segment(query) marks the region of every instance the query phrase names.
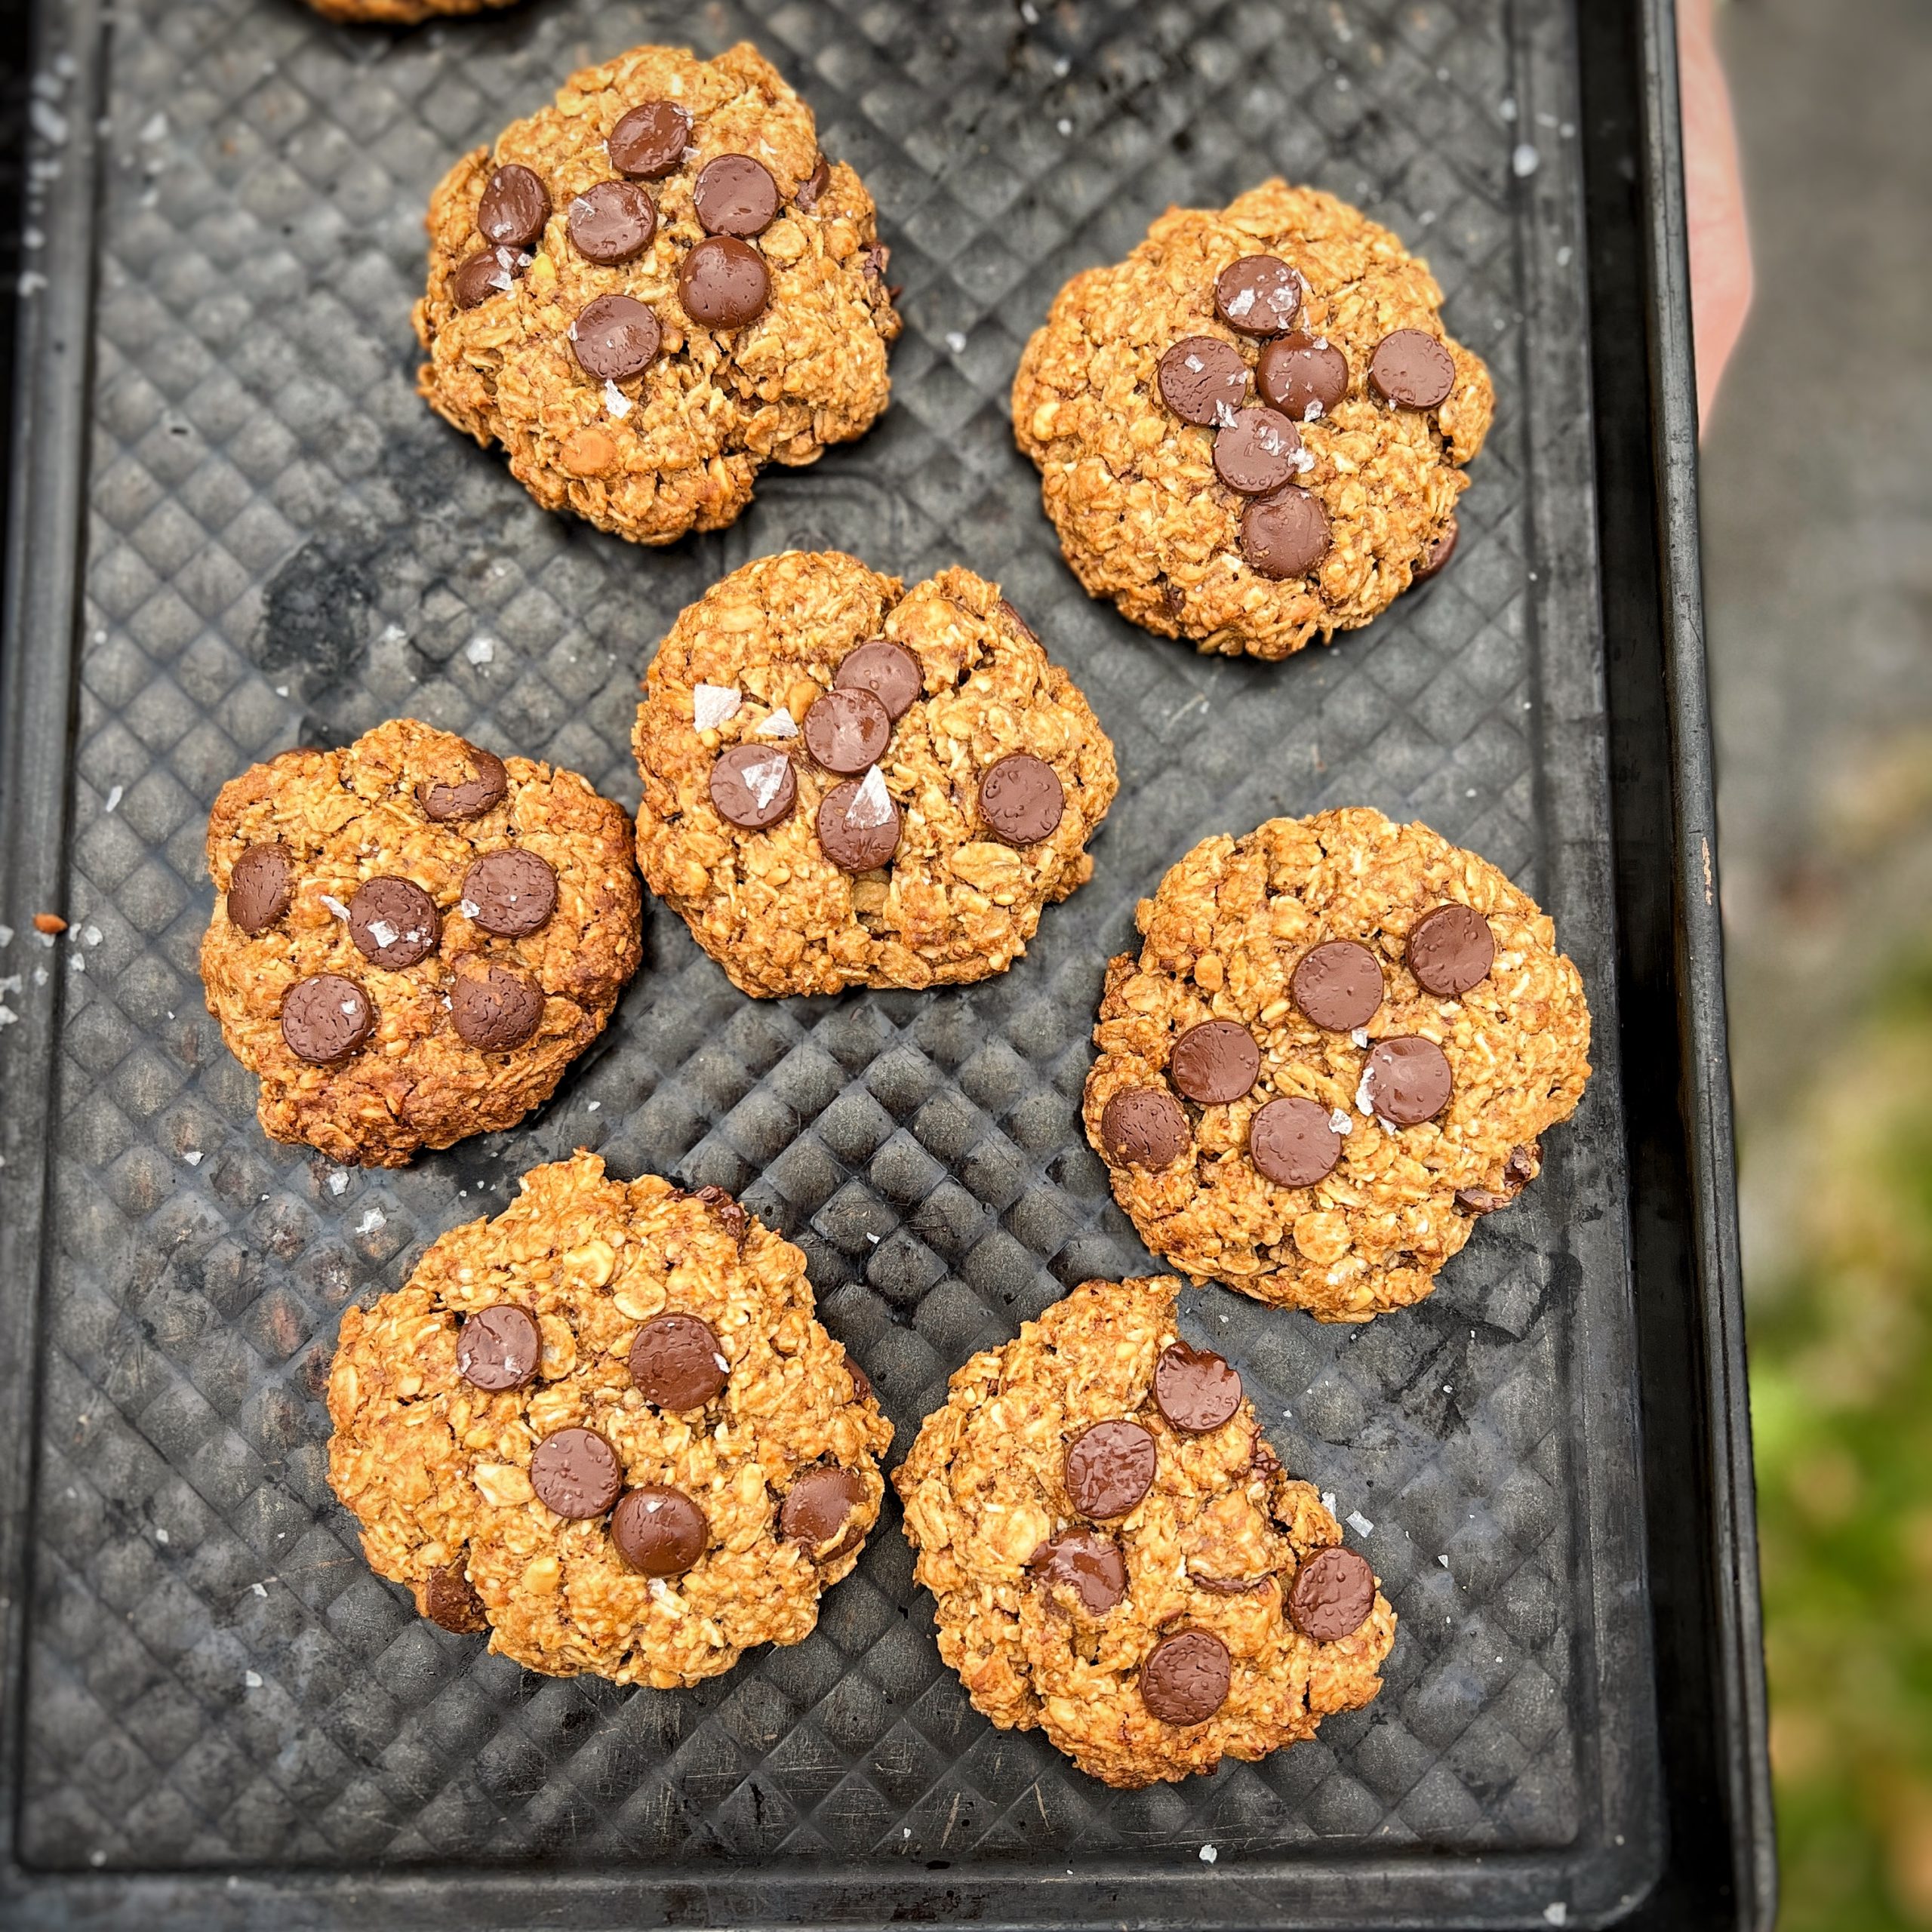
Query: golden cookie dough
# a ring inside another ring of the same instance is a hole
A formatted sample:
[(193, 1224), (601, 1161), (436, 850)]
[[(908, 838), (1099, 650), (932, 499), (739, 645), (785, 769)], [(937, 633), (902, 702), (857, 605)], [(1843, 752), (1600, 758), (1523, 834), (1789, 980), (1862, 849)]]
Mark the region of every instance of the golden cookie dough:
[[(1217, 211), (1170, 209), (1123, 263), (1085, 271), (1066, 284), (1024, 352), (1012, 391), (1011, 414), (1019, 445), (1041, 471), (1043, 502), (1070, 566), (1091, 595), (1110, 598), (1136, 624), (1213, 652), (1275, 660), (1374, 618), (1433, 562), (1445, 561), (1464, 472), (1487, 435), (1494, 398), (1481, 358), (1443, 334), (1438, 285), (1390, 232), (1330, 195), (1272, 180)], [(1333, 371), (1330, 406), (1307, 414), (1306, 388), (1289, 391), (1291, 452), (1257, 454), (1244, 425), (1217, 429), (1214, 421), (1263, 405), (1258, 365), (1269, 339), (1241, 334), (1217, 312), (1217, 279), (1236, 263), (1260, 254), (1285, 262), (1301, 277), (1302, 300), (1293, 326)], [(1320, 506), (1294, 505), (1328, 533), (1326, 551), (1286, 577), (1263, 574), (1244, 549), (1244, 497), (1217, 475), (1217, 448), (1230, 472), (1252, 488), (1278, 475)], [(1192, 337), (1233, 347), (1210, 351), (1231, 370), (1223, 414), (1204, 423), (1184, 420), (1164, 398), (1159, 368), (1168, 351)], [(1423, 352), (1443, 369), (1447, 396), (1435, 408), (1398, 407), (1382, 398), (1368, 376), (1378, 346), (1397, 331), (1418, 331), (1442, 345)]]
[[(1085, 700), (993, 585), (962, 569), (949, 569), (909, 589), (841, 553), (792, 552), (743, 566), (682, 612), (651, 665), (633, 741), (643, 783), (637, 852), (647, 884), (684, 917), (697, 940), (744, 992), (760, 995), (835, 992), (851, 986), (921, 988), (978, 980), (1004, 970), (1025, 951), (1045, 903), (1064, 898), (1091, 875), (1087, 847), (1118, 788), (1112, 748)], [(767, 824), (734, 823), (719, 808), (734, 766), (748, 774), (753, 792), (735, 795), (741, 818), (775, 814)], [(888, 686), (893, 716), (842, 688), (863, 675)]]
[[(648, 544), (728, 525), (744, 509), (763, 464), (802, 465), (868, 429), (888, 404), (887, 346), (898, 334), (872, 200), (852, 168), (820, 155), (812, 112), (752, 46), (740, 44), (708, 62), (678, 49), (643, 46), (572, 75), (549, 105), (457, 163), (432, 197), (428, 291), (414, 309), (417, 333), (428, 355), (419, 386), (432, 408), (484, 445), (501, 443), (515, 476), (546, 509), (572, 509), (602, 529)], [(722, 266), (706, 279), (712, 301), (768, 278), (768, 305), (741, 324), (694, 322), (681, 296), (681, 272), (708, 261)], [(633, 168), (666, 166), (668, 173), (620, 174), (606, 144), (626, 115), (641, 109), (688, 116), (683, 150), (661, 149), (655, 162), (620, 137), (618, 152)], [(708, 236), (694, 193), (701, 173), (732, 155), (703, 205), (722, 233)], [(478, 215), (515, 238), (486, 245)], [(504, 168), (517, 172), (485, 208), (486, 189)], [(488, 245), (504, 251), (498, 264), (475, 263)]]
[(1541, 1168), (1539, 1136), (1576, 1109), (1589, 1075), (1589, 1016), (1580, 974), (1556, 947), (1552, 922), (1496, 868), (1420, 825), (1398, 826), (1370, 808), (1270, 820), (1244, 838), (1204, 840), (1173, 867), (1137, 912), (1142, 950), (1109, 963), (1094, 1038), (1100, 1054), (1085, 1085), (1088, 1136), (1108, 1163), (1115, 1197), (1152, 1251), (1197, 1281), (1217, 1280), (1263, 1302), (1304, 1309), (1324, 1321), (1360, 1321), (1422, 1298), (1482, 1214), (1506, 1206)]
[(1314, 1734), (1321, 1718), (1372, 1701), (1397, 1619), (1312, 1487), (1284, 1473), (1229, 1364), (1180, 1343), (1174, 1315), (1180, 1283), (1170, 1278), (1088, 1282), (1023, 1327), (1017, 1340), (977, 1355), (951, 1377), (946, 1404), (929, 1417), (895, 1478), (917, 1559), (914, 1574), (936, 1597), (939, 1647), (977, 1708), (1001, 1729), (1040, 1729), (1082, 1770), (1111, 1785), (1133, 1788), (1214, 1770), (1224, 1755), (1250, 1761)]
[(261, 1079), (257, 1118), (272, 1139), (306, 1143), (337, 1161), (391, 1167), (474, 1134), (508, 1128), (550, 1096), (567, 1067), (601, 1032), (641, 958), (641, 903), (626, 814), (577, 774), (521, 758), (500, 758), (451, 734), (405, 718), (381, 724), (343, 750), (292, 750), (224, 785), (210, 817), (206, 851), (217, 897), (200, 956), (208, 1004), (232, 1053)]
[(411, 1586), (422, 1614), (453, 1629), (490, 1629), (490, 1647), (534, 1671), (675, 1688), (726, 1672), (754, 1644), (798, 1643), (814, 1628), (820, 1592), (849, 1573), (877, 1516), (884, 1487), (876, 1464), (893, 1438), (864, 1376), (817, 1321), (802, 1254), (714, 1188), (691, 1195), (648, 1174), (627, 1184), (605, 1177), (601, 1158), (584, 1152), (526, 1174), (519, 1198), (498, 1217), (454, 1229), (430, 1247), (402, 1289), (345, 1313), (328, 1386), (331, 1484), (360, 1522), (367, 1559), (381, 1575)]
[(343, 23), (411, 26), (436, 17), (465, 15), (513, 4), (513, 0), (309, 0), (309, 4), (326, 18)]

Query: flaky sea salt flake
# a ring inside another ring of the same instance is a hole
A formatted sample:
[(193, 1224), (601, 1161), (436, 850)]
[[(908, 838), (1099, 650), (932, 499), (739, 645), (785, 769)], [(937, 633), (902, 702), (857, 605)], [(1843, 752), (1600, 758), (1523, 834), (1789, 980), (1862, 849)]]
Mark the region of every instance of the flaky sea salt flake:
[(693, 690), (693, 712), (695, 728), (700, 731), (718, 728), (736, 715), (743, 700), (739, 688), (700, 683)]

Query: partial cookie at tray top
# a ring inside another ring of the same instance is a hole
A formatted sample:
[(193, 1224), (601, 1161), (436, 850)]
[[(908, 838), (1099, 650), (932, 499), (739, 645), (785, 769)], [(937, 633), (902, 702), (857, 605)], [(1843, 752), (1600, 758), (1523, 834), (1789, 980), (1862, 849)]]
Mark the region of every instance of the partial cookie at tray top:
[(1016, 437), (1041, 470), (1044, 503), (1069, 564), (1091, 595), (1109, 598), (1135, 623), (1212, 651), (1275, 659), (1371, 620), (1414, 581), (1441, 568), (1456, 542), (1455, 506), (1489, 427), (1494, 392), (1482, 361), (1442, 332), (1440, 288), (1393, 235), (1333, 196), (1273, 180), (1217, 211), (1170, 209), (1123, 263), (1088, 269), (1068, 282), (1024, 351), (1011, 398)]
[(1556, 948), (1551, 921), (1496, 868), (1420, 825), (1400, 826), (1362, 808), (1269, 821), (1244, 838), (1208, 838), (1174, 866), (1137, 912), (1143, 946), (1109, 965), (1083, 1108), (1088, 1136), (1109, 1164), (1115, 1196), (1152, 1250), (1197, 1280), (1218, 1280), (1263, 1301), (1305, 1309), (1324, 1320), (1358, 1321), (1423, 1297), (1482, 1215), (1506, 1206), (1541, 1168), (1540, 1134), (1574, 1112), (1588, 1077), (1590, 1020), (1580, 975)]
[(887, 346), (898, 334), (871, 200), (854, 171), (820, 154), (812, 113), (752, 47), (742, 44), (706, 62), (679, 50), (645, 46), (572, 75), (547, 106), (457, 164), (432, 198), (429, 287), (416, 310), (417, 332), (429, 355), (420, 386), (432, 408), (481, 442), (503, 445), (513, 473), (546, 509), (571, 509), (602, 528), (650, 544), (728, 524), (743, 509), (764, 463), (803, 464), (868, 428), (888, 402)]
[(1117, 786), (1112, 749), (1085, 700), (993, 585), (962, 569), (946, 570), (910, 589), (841, 553), (790, 552), (743, 566), (682, 612), (651, 665), (633, 741), (644, 786), (637, 844), (643, 875), (742, 990), (756, 995), (833, 992), (854, 985), (915, 988), (977, 980), (1004, 970), (1026, 949), (1045, 903), (1063, 898), (1091, 874), (1085, 847), (1106, 814)]
[(432, 18), (471, 14), (514, 4), (512, 0), (308, 0), (309, 4), (326, 18), (343, 23), (383, 25), (414, 25)]

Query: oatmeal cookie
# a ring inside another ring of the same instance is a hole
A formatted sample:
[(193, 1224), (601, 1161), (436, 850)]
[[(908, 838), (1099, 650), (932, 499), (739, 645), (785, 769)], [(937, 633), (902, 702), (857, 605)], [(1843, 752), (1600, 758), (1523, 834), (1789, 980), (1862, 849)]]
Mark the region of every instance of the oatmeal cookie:
[(1312, 1487), (1284, 1473), (1229, 1364), (1179, 1339), (1174, 1318), (1178, 1281), (1088, 1281), (1023, 1327), (1017, 1340), (976, 1355), (952, 1377), (946, 1404), (928, 1418), (895, 1478), (917, 1559), (914, 1574), (936, 1597), (939, 1647), (977, 1708), (1001, 1728), (1038, 1728), (1089, 1775), (1128, 1789), (1213, 1770), (1224, 1755), (1250, 1761), (1314, 1734), (1321, 1717), (1364, 1706), (1376, 1696), (1397, 1621), (1367, 1561), (1342, 1546), (1340, 1528)]
[(432, 197), (428, 288), (414, 315), (427, 356), (419, 386), (432, 408), (481, 443), (503, 445), (513, 474), (546, 509), (571, 509), (601, 528), (647, 544), (728, 525), (743, 510), (765, 462), (802, 466), (869, 427), (888, 404), (887, 346), (898, 333), (871, 199), (852, 168), (820, 154), (812, 113), (754, 48), (743, 44), (707, 62), (680, 50), (645, 46), (572, 75), (549, 105), (458, 162)]
[(857, 985), (914, 988), (974, 980), (1005, 970), (1024, 950), (1046, 903), (1064, 898), (1091, 875), (1085, 846), (1104, 818), (1118, 786), (1112, 749), (1083, 697), (995, 586), (962, 569), (949, 569), (909, 589), (841, 553), (790, 552), (746, 565), (682, 612), (651, 665), (633, 740), (644, 786), (637, 843), (644, 875), (741, 990), (757, 995), (834, 992)]
[(1272, 180), (1219, 211), (1169, 210), (1123, 263), (1083, 272), (1065, 286), (1023, 353), (1011, 398), (1016, 437), (1041, 472), (1043, 500), (1070, 566), (1092, 595), (1109, 598), (1134, 623), (1211, 651), (1275, 660), (1371, 620), (1417, 579), (1442, 568), (1455, 541), (1454, 507), (1490, 426), (1494, 392), (1484, 362), (1442, 333), (1439, 286), (1390, 232), (1331, 195)]
[(402, 1289), (345, 1313), (328, 1386), (331, 1483), (360, 1523), (367, 1559), (380, 1574), (411, 1587), (421, 1614), (452, 1630), (490, 1630), (491, 1647), (533, 1670), (674, 1688), (728, 1671), (748, 1647), (800, 1642), (815, 1626), (820, 1592), (850, 1571), (877, 1517), (884, 1487), (876, 1464), (893, 1438), (866, 1377), (817, 1321), (803, 1255), (716, 1188), (688, 1194), (651, 1175), (627, 1184), (606, 1177), (601, 1158), (584, 1152), (526, 1174), (518, 1199), (498, 1217), (455, 1229), (432, 1244)]
[(1115, 1197), (1152, 1251), (1197, 1281), (1217, 1280), (1264, 1302), (1305, 1309), (1324, 1321), (1360, 1321), (1422, 1298), (1482, 1214), (1506, 1207), (1541, 1168), (1539, 1135), (1574, 1112), (1587, 1080), (1590, 1020), (1580, 974), (1556, 947), (1551, 921), (1495, 867), (1420, 825), (1397, 826), (1370, 808), (1268, 821), (1246, 838), (1204, 840), (1173, 867), (1137, 912), (1143, 949), (1109, 963), (1094, 1037), (1100, 1055), (1085, 1083), (1088, 1136), (1109, 1164)]
[(260, 1078), (258, 1118), (272, 1139), (306, 1143), (341, 1162), (398, 1166), (421, 1149), (509, 1126), (549, 1097), (568, 1066), (600, 1033), (641, 957), (641, 903), (626, 814), (577, 774), (521, 758), (506, 758), (407, 718), (386, 722), (341, 751), (294, 750), (251, 769), (222, 788), (210, 818), (206, 851), (217, 897), (200, 954), (208, 1004), (235, 1056)]
[(414, 25), (437, 17), (470, 14), (513, 4), (515, 0), (309, 0), (309, 5), (327, 19), (343, 23), (386, 25)]

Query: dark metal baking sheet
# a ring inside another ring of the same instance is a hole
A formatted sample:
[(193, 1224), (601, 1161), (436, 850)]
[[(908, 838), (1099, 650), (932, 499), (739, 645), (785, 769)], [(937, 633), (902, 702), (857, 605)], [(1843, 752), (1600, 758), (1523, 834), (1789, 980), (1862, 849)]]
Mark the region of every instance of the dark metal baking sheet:
[[(536, 0), (489, 20), (397, 34), (329, 27), (290, 0), (45, 6), (10, 557), (0, 1031), (0, 1374), (7, 1394), (5, 1855), (10, 1923), (1657, 1923), (1760, 1917), (1768, 1901), (1666, 38), (1657, 19), (1555, 1), (920, 6), (916, 0)], [(577, 1146), (737, 1192), (806, 1248), (826, 1322), (855, 1350), (907, 1441), (971, 1350), (1088, 1276), (1148, 1267), (1076, 1118), (1100, 968), (1131, 939), (1134, 902), (1189, 844), (1345, 801), (1427, 820), (1536, 893), (1580, 961), (1598, 1018), (1597, 1078), (1542, 1182), (1484, 1229), (1422, 1308), (1356, 1331), (1192, 1297), (1191, 1324), (1238, 1361), (1284, 1458), (1359, 1518), (1403, 1623), (1384, 1691), (1315, 1743), (1206, 1780), (1112, 1794), (971, 1712), (933, 1644), (892, 1512), (817, 1632), (691, 1694), (556, 1682), (416, 1620), (374, 1577), (325, 1479), (320, 1396), (340, 1308), (403, 1278), (423, 1244)], [(837, 544), (908, 577), (957, 560), (996, 577), (1073, 671), (1115, 739), (1124, 789), (1091, 882), (1002, 979), (927, 996), (752, 1002), (661, 911), (604, 1047), (526, 1126), (395, 1174), (269, 1146), (200, 1001), (201, 836), (218, 784), (244, 763), (411, 712), (592, 774), (634, 802), (627, 732), (637, 676), (676, 609), (728, 568), (786, 544)], [(804, 472), (771, 472), (734, 530), (643, 552), (542, 514), (494, 459), (460, 442), (411, 394), (426, 192), (451, 157), (543, 97), (565, 71), (643, 39), (755, 40), (872, 186), (909, 325), (877, 430)], [(1209, 663), (1086, 600), (1059, 561), (1004, 398), (1020, 344), (1069, 274), (1118, 255), (1171, 202), (1211, 203), (1275, 170), (1335, 189), (1427, 254), (1503, 399), (1451, 572), (1369, 629), (1284, 666)], [(57, 906), (70, 932), (51, 946), (26, 928)]]

